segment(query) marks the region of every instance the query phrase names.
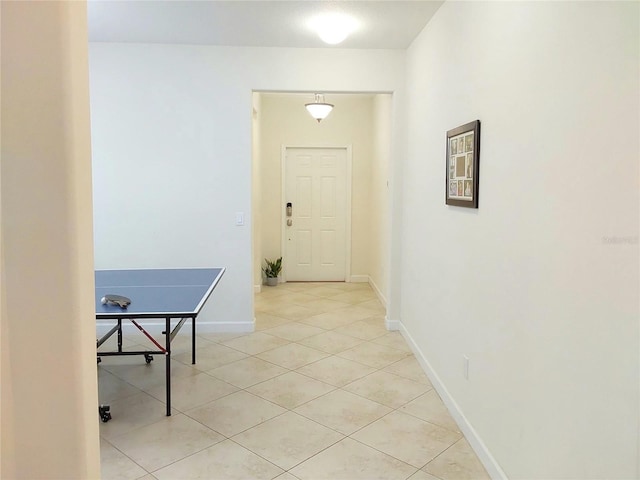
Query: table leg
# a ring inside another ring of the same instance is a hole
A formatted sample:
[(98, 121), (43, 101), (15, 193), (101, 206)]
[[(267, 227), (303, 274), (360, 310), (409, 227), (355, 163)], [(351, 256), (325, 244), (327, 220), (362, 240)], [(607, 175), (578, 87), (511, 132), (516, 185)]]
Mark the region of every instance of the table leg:
[(122, 352), (122, 339), (123, 341), (122, 334), (122, 320), (120, 317), (117, 321), (118, 326), (117, 335), (117, 344), (118, 352)]
[(171, 351), (170, 347), (171, 339), (170, 318), (166, 318), (166, 327), (165, 331), (166, 339), (166, 351), (165, 355), (166, 365), (166, 401), (167, 411), (166, 415), (171, 417), (171, 374), (170, 369), (171, 355)]
[(192, 364), (196, 364), (196, 321), (195, 317), (191, 317), (192, 325)]

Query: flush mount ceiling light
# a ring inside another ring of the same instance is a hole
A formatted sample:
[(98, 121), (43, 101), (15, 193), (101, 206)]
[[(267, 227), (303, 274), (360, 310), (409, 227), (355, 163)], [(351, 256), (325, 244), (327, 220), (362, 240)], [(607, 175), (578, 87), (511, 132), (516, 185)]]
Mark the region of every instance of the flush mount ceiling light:
[(309, 103), (305, 105), (305, 107), (312, 117), (316, 119), (318, 123), (322, 120), (327, 117), (332, 110), (334, 105), (324, 102), (324, 96), (321, 94), (315, 94), (315, 99), (314, 103)]
[(333, 45), (342, 42), (350, 34), (358, 28), (358, 22), (352, 17), (348, 15), (336, 12), (330, 12), (313, 17), (309, 22), (309, 27), (317, 33), (324, 42)]

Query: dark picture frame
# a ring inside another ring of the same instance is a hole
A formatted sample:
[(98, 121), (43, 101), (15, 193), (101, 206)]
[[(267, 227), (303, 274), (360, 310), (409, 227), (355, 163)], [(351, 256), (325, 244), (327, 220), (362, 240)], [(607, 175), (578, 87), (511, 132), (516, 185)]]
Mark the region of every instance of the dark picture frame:
[(471, 208), (478, 208), (479, 164), (480, 142), (480, 121), (476, 120), (448, 131), (447, 136), (445, 180), (445, 204), (450, 205)]

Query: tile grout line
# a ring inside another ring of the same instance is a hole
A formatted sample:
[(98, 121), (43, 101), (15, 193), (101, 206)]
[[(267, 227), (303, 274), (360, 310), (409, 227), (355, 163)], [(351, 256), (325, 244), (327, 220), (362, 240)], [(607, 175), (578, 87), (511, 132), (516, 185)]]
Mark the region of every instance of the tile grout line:
[[(236, 390), (197, 406), (182, 410), (174, 409), (180, 414), (201, 426), (221, 436), (221, 440), (172, 462), (165, 466), (155, 470), (155, 472), (195, 455), (213, 446), (228, 440), (257, 456), (282, 471), (288, 472), (348, 438), (364, 446), (416, 469), (409, 477), (415, 474), (464, 438), (460, 432), (454, 432), (448, 428), (423, 419), (401, 409), (417, 399), (433, 390), (433, 386), (416, 380), (408, 372), (404, 374), (385, 370), (412, 357), (405, 349), (395, 347), (390, 339), (388, 343), (378, 341), (392, 333), (388, 331), (379, 335), (364, 339), (343, 331), (339, 330), (367, 320), (372, 322), (380, 314), (372, 310), (371, 315), (367, 317), (353, 320), (318, 333), (293, 340), (275, 335), (264, 330), (282, 327), (283, 331), (288, 324), (294, 323), (314, 327), (318, 326), (303, 322), (315, 316), (333, 312), (329, 310), (306, 317), (291, 319), (279, 316), (277, 308), (286, 308), (286, 301), (282, 301), (283, 307), (279, 307), (259, 312), (275, 317), (286, 320), (281, 324), (264, 329), (257, 329), (253, 332), (227, 339), (215, 340), (213, 336), (199, 338), (211, 344), (203, 346), (205, 349), (215, 346), (222, 346), (246, 355), (243, 359), (236, 359), (207, 370), (198, 370), (195, 376), (203, 373), (216, 380), (232, 386)], [(254, 451), (238, 443), (233, 438), (258, 426), (282, 416), (290, 412), (338, 435), (342, 437), (286, 470)], [(357, 433), (386, 417), (395, 413), (403, 414), (439, 428), (443, 428), (451, 432), (461, 434), (458, 439), (421, 467), (416, 467), (385, 452), (353, 438)], [(244, 392), (270, 404), (285, 409), (282, 412), (245, 429), (228, 436), (192, 417), (188, 413), (227, 398), (240, 392)], [(348, 434), (343, 433), (295, 410), (301, 407), (338, 391), (350, 394), (390, 409), (388, 412), (360, 426)], [(289, 373), (293, 373), (330, 387), (330, 390), (294, 406), (286, 407), (248, 390), (257, 385), (269, 382)], [(363, 394), (346, 390), (347, 386), (381, 372), (423, 386), (426, 390), (397, 406), (393, 407), (367, 397)], [(242, 387), (217, 376), (211, 372), (222, 367), (229, 366), (248, 359), (258, 360), (285, 370), (267, 379)], [(374, 370), (357, 377), (340, 386), (322, 380), (299, 370), (329, 359), (338, 359), (354, 363)], [(274, 350), (292, 345), (304, 347), (321, 353), (327, 356), (294, 367), (286, 366), (258, 356)], [(364, 363), (361, 359), (348, 358), (340, 355), (366, 344), (405, 353), (403, 357), (381, 366)], [(238, 338), (255, 334), (262, 333), (268, 336), (282, 340), (286, 343), (255, 353), (248, 353), (226, 344)], [(331, 332), (346, 336), (358, 341), (356, 345), (334, 353), (301, 343), (302, 341)], [(255, 299), (263, 299), (267, 303), (271, 298), (277, 302), (290, 294), (306, 294), (293, 289), (268, 298), (256, 294)], [(139, 387), (105, 368), (115, 379), (133, 387), (140, 393), (144, 393), (148, 396), (163, 403)], [(338, 308), (350, 308), (357, 307), (361, 304), (376, 300), (376, 296), (358, 301)], [(106, 442), (149, 474), (153, 474), (140, 465), (119, 449), (112, 445), (110, 441), (104, 438)], [(331, 297), (351, 293), (362, 289), (345, 289), (335, 288), (337, 293)], [(304, 302), (295, 300), (288, 304), (304, 308)], [(317, 299), (308, 301), (328, 300), (330, 297), (316, 295)], [(181, 365), (190, 366), (180, 361), (176, 359)], [(311, 288), (323, 288), (320, 284)], [(198, 350), (203, 345), (199, 341)], [(144, 425), (131, 431), (148, 426)], [(256, 318), (259, 313), (256, 309)]]

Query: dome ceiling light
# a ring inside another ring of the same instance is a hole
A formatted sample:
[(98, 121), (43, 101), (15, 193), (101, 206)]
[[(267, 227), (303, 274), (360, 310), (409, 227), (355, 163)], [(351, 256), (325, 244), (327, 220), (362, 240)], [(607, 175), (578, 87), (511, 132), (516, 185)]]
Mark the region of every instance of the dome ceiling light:
[(338, 44), (345, 40), (348, 36), (357, 29), (359, 25), (357, 20), (348, 15), (336, 12), (330, 12), (313, 17), (309, 22), (309, 27), (316, 32), (325, 43), (333, 45)]
[(320, 94), (315, 94), (315, 101), (312, 103), (305, 104), (305, 107), (312, 117), (316, 119), (318, 123), (322, 120), (327, 117), (332, 110), (334, 106), (333, 104), (325, 103), (324, 99), (324, 95)]

